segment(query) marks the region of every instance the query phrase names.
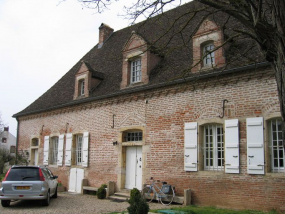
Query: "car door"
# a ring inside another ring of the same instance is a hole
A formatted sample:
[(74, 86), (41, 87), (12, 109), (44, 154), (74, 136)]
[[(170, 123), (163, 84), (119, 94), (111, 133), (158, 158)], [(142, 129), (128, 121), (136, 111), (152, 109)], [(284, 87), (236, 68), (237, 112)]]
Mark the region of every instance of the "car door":
[(47, 178), (46, 176), (46, 180), (50, 189), (50, 194), (53, 195), (55, 194), (56, 189), (57, 185), (57, 181), (54, 176), (52, 172), (47, 168), (43, 168), (42, 170), (46, 173), (43, 174), (46, 174)]

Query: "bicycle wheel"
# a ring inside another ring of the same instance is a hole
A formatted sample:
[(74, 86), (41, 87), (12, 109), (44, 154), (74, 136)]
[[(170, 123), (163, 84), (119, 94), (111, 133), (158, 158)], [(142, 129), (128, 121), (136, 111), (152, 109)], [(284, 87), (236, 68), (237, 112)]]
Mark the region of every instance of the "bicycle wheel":
[(171, 185), (171, 188), (170, 188), (168, 193), (164, 193), (161, 191), (160, 190), (159, 196), (160, 202), (164, 205), (170, 205), (172, 202), (174, 198), (175, 194), (173, 187)]
[(154, 198), (155, 194), (153, 191), (152, 187), (150, 186), (146, 186), (146, 188), (145, 186), (141, 192), (142, 196), (146, 201), (146, 202), (150, 203)]

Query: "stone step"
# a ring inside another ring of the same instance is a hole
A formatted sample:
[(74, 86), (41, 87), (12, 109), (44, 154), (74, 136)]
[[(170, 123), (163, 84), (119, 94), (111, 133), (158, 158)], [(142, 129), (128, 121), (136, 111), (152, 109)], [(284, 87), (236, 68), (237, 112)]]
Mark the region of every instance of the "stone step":
[(123, 192), (122, 191), (114, 193), (115, 196), (121, 197), (130, 198), (130, 193), (128, 192)]
[(120, 196), (112, 195), (108, 197), (110, 198), (108, 199), (115, 201), (124, 202), (122, 201), (126, 201), (130, 198)]
[(119, 192), (115, 192), (114, 195), (109, 196), (109, 199), (117, 201), (125, 201), (129, 199), (130, 197), (130, 190), (124, 189), (120, 190)]

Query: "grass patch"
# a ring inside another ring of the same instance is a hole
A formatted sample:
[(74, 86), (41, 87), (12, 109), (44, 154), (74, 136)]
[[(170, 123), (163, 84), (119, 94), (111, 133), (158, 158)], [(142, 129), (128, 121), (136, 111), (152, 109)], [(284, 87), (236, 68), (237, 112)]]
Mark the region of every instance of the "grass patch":
[[(170, 210), (183, 211), (184, 213), (191, 214), (277, 214), (279, 213), (273, 210), (269, 212), (258, 211), (250, 210), (239, 210), (221, 209), (213, 207), (201, 207), (190, 205), (192, 206), (188, 206), (177, 208), (173, 208), (167, 209), (167, 208), (164, 210)], [(159, 211), (157, 210), (152, 210), (151, 212), (157, 213)]]

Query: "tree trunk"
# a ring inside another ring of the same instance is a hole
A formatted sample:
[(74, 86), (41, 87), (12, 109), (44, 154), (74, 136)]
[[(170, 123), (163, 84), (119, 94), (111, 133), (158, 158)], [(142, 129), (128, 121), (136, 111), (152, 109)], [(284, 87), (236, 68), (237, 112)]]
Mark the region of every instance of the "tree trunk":
[(283, 1), (277, 0), (273, 0), (272, 16), (273, 22), (273, 26), (276, 30), (276, 36), (275, 41), (276, 41), (275, 45), (276, 49), (276, 56), (273, 62), (271, 63), (274, 70), (278, 89), (279, 100), (280, 104), (280, 108), (282, 119), (283, 146), (285, 152), (285, 16), (284, 12), (285, 8), (285, 2)]

